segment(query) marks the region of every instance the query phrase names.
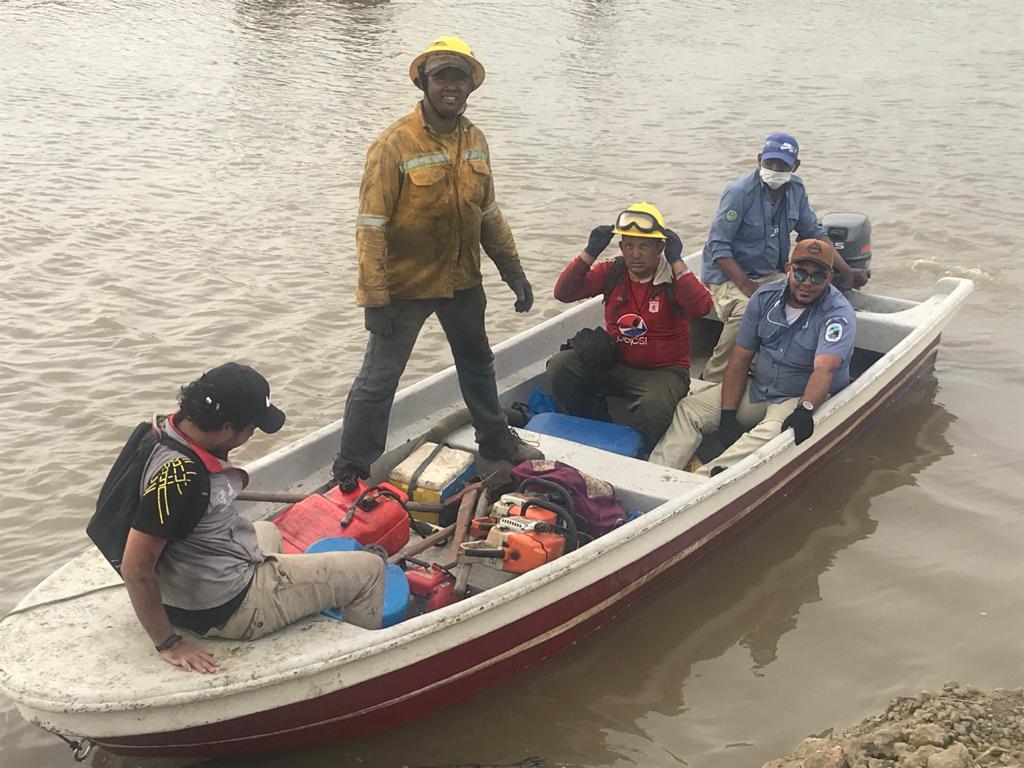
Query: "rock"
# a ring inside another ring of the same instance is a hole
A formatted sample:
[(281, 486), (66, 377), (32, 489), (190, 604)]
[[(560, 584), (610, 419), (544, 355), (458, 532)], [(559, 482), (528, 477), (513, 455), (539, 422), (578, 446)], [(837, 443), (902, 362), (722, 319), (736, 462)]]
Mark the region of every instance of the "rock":
[(940, 747), (946, 746), (950, 740), (948, 733), (944, 728), (936, 724), (921, 724), (914, 728), (909, 737), (909, 744), (915, 747), (919, 747), (925, 745), (934, 745)]
[(923, 745), (905, 759), (900, 768), (926, 768), (930, 757), (940, 751), (939, 747), (932, 745)]
[(793, 752), (792, 757), (805, 757), (814, 754), (824, 748), (828, 747), (830, 744), (829, 738), (811, 737), (807, 737), (802, 741)]
[(952, 746), (934, 754), (928, 758), (927, 768), (968, 768), (970, 761), (970, 755), (966, 747), (959, 742), (955, 742)]
[(886, 725), (867, 735), (862, 744), (862, 748), (868, 757), (889, 758), (895, 757), (894, 743), (902, 740), (903, 733), (899, 727)]
[(1024, 756), (1024, 689), (998, 689), (992, 692), (982, 692), (972, 687), (951, 683), (938, 692), (924, 692), (915, 698), (894, 698), (881, 714), (865, 718), (858, 724), (843, 730), (829, 729), (803, 741), (789, 758), (766, 763), (764, 768), (975, 768), (1021, 768)]
[(802, 768), (849, 768), (849, 763), (846, 754), (841, 746), (836, 745), (829, 748), (825, 748), (808, 756), (804, 759)]

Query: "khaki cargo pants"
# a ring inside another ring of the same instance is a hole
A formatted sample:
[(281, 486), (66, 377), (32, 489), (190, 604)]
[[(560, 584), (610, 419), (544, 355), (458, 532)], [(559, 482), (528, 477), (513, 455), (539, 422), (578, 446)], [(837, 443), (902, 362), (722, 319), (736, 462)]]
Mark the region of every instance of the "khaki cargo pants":
[[(735, 343), (741, 321), (750, 299), (730, 280), (720, 284), (709, 285), (716, 313), (723, 324), (723, 329), (716, 345), (701, 374), (701, 380), (718, 383), (723, 381), (728, 361)], [(784, 278), (785, 273), (777, 273), (752, 280), (760, 285)]]
[(378, 629), (381, 623), (385, 583), (385, 564), (379, 556), (365, 552), (332, 552), (317, 554), (280, 555), (282, 545), (279, 531), (273, 523), (260, 521), (254, 524), (260, 546), (265, 555), (264, 561), (258, 566), (249, 590), (238, 609), (222, 627), (211, 629), (206, 636), (242, 640), (255, 640), (308, 616), (329, 608), (342, 608), (344, 621), (368, 629)]
[[(721, 413), (721, 384), (684, 398), (677, 407), (670, 425), (650, 456), (649, 462), (676, 468), (685, 468), (700, 446), (703, 436), (718, 430)], [(801, 398), (796, 397), (777, 403), (765, 402), (753, 403), (749, 402), (749, 381), (737, 410), (737, 422), (748, 431), (718, 457), (710, 461), (698, 470), (698, 474), (706, 474), (714, 467), (728, 468), (738, 463), (779, 434), (783, 422), (794, 410)]]

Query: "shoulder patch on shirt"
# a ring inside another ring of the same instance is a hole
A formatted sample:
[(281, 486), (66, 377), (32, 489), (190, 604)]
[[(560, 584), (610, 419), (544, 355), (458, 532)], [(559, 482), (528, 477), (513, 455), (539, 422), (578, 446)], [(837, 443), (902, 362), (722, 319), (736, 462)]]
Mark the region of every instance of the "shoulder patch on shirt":
[(842, 337), (846, 326), (848, 322), (845, 317), (838, 316), (830, 318), (826, 321), (824, 336), (825, 341), (832, 343), (839, 341)]
[(161, 526), (169, 518), (178, 498), (184, 496), (191, 482), (198, 474), (192, 461), (183, 457), (175, 457), (164, 463), (152, 476), (144, 491), (143, 496), (153, 495), (155, 499), (155, 504)]
[(724, 216), (725, 220), (729, 222), (735, 222), (738, 218), (738, 212), (735, 210), (729, 209), (731, 210), (727, 210)]

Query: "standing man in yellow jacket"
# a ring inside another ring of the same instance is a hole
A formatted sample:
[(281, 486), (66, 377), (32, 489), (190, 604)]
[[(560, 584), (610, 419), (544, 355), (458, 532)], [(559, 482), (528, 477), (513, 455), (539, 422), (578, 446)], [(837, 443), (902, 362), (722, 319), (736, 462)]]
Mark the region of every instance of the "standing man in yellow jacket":
[(533, 304), (533, 291), (520, 262), (512, 233), (496, 201), (487, 142), (482, 132), (463, 116), (468, 95), (482, 84), (486, 72), (467, 44), (455, 36), (436, 38), (410, 65), (409, 76), (424, 95), (413, 111), (386, 129), (369, 148), (361, 186), (356, 232), (358, 266), (357, 303), (364, 308), (365, 325), (370, 334), (362, 367), (354, 381), (347, 400), (340, 450), (333, 467), (334, 478), (344, 486), (369, 475), (370, 465), (383, 454), (392, 400), (422, 325), (431, 314), (436, 314), (451, 347), (463, 397), (472, 418), (482, 458), (518, 462), (543, 456), (511, 431), (498, 400), (492, 354), (485, 328), (485, 298), (481, 274), (481, 248), (495, 264), (503, 280), (516, 295), (515, 311), (528, 312)]

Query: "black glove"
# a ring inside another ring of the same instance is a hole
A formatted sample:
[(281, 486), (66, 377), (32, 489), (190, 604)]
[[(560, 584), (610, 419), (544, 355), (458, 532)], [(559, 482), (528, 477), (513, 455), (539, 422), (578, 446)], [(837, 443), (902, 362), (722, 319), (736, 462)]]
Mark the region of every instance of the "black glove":
[(737, 410), (722, 410), (718, 432), (719, 439), (725, 448), (727, 448), (734, 444), (742, 435), (744, 431), (737, 419)]
[(588, 243), (584, 250), (589, 256), (596, 259), (610, 243), (613, 237), (613, 225), (601, 225), (593, 229), (589, 237)]
[(783, 422), (780, 432), (784, 432), (787, 428), (793, 428), (795, 435), (795, 444), (799, 445), (813, 434), (814, 424), (812, 412), (798, 405), (790, 415)]
[(516, 296), (515, 311), (521, 313), (527, 312), (533, 307), (534, 299), (531, 283), (524, 277), (512, 281), (509, 286), (514, 292)]
[(386, 336), (393, 332), (394, 326), (395, 315), (393, 306), (389, 304), (384, 306), (368, 307), (364, 307), (364, 324), (366, 329), (375, 335)]
[(664, 252), (666, 259), (670, 265), (674, 262), (678, 261), (682, 261), (682, 255), (683, 243), (677, 234), (670, 229), (666, 229), (665, 232), (667, 239)]

